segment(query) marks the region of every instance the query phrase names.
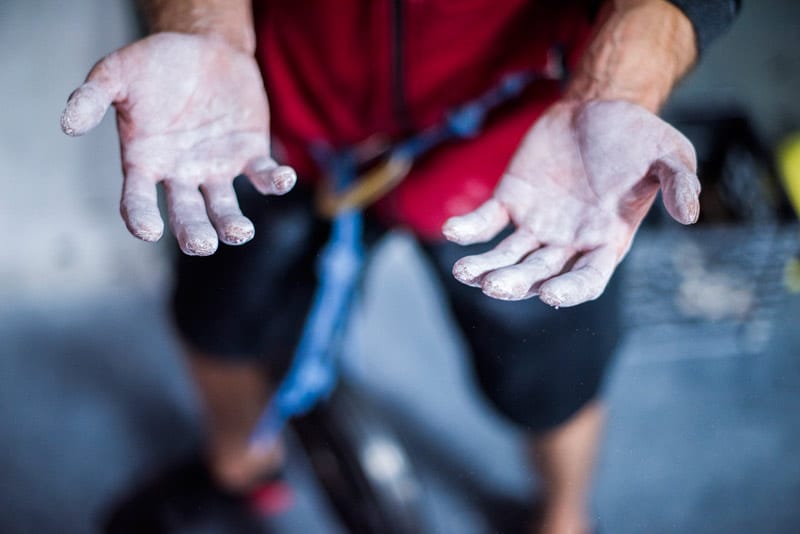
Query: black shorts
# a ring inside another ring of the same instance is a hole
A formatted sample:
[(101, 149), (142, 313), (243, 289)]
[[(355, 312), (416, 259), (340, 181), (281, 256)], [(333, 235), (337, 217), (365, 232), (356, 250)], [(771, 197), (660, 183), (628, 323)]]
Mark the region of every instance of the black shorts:
[[(309, 195), (300, 189), (280, 198), (259, 196), (241, 177), (236, 184), (243, 210), (256, 226), (255, 239), (242, 247), (222, 247), (214, 256), (199, 258), (180, 255), (176, 288), (173, 301), (176, 323), (185, 341), (192, 347), (214, 357), (229, 359), (257, 359), (284, 368), (292, 355), (316, 285), (315, 262), (319, 250), (328, 238), (328, 224), (314, 216)], [(454, 318), (470, 346), (475, 374), (484, 394), (501, 413), (532, 432), (542, 432), (562, 423), (595, 397), (620, 333), (617, 284), (613, 280), (601, 299), (572, 308), (555, 310), (535, 299), (518, 302), (503, 302), (485, 296), (478, 289), (459, 284), (451, 275), (452, 264), (462, 256), (488, 250), (487, 244), (465, 247), (443, 242), (422, 245), (426, 258), (432, 263), (444, 288)], [(367, 242), (374, 242), (384, 230), (367, 218)]]

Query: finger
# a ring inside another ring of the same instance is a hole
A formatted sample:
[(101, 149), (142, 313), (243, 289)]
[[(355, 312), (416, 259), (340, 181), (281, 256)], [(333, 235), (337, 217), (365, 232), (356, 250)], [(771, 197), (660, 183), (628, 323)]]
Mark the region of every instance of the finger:
[(166, 180), (165, 185), (170, 225), (182, 251), (187, 255), (204, 256), (211, 255), (216, 251), (218, 244), (217, 235), (207, 216), (203, 196), (196, 187)]
[(90, 72), (84, 84), (74, 91), (70, 96), (61, 117), (61, 127), (65, 134), (72, 136), (77, 136), (85, 134), (99, 124), (112, 103), (119, 100), (122, 89), (122, 85), (119, 75), (118, 60), (116, 54), (111, 54), (96, 64)]
[(292, 189), (297, 181), (295, 170), (288, 166), (279, 165), (272, 158), (266, 157), (260, 157), (251, 161), (245, 170), (245, 173), (258, 191), (265, 195), (283, 195)]
[(530, 233), (518, 230), (499, 243), (494, 249), (479, 255), (467, 256), (458, 260), (453, 266), (453, 274), (456, 279), (465, 284), (475, 287), (480, 286), (483, 276), (493, 270), (515, 264), (526, 255), (538, 247), (539, 243)]
[(443, 234), (448, 240), (461, 245), (466, 245), (485, 242), (490, 240), (494, 237), (508, 225), (510, 219), (507, 211), (497, 199), (491, 198), (473, 211), (461, 216), (452, 217), (445, 222), (442, 229)]
[[(687, 163), (685, 159), (673, 156), (660, 159), (652, 168), (660, 183), (663, 201), (668, 212), (675, 220), (683, 224), (693, 224), (698, 220), (700, 208), (699, 197), (701, 185), (696, 175), (696, 166), (692, 163)], [(694, 162), (693, 156), (688, 162)]]
[(608, 283), (613, 273), (617, 263), (617, 257), (614, 248), (609, 246), (604, 246), (587, 253), (578, 260), (571, 271), (544, 282), (539, 289), (540, 300), (556, 308), (574, 306), (590, 300), (594, 300), (601, 295)]
[(158, 209), (156, 186), (155, 181), (135, 170), (129, 170), (125, 173), (120, 209), (121, 215), (129, 231), (136, 237), (145, 241), (152, 242), (159, 240), (163, 234), (164, 225)]
[(539, 283), (560, 273), (574, 253), (571, 249), (560, 247), (545, 246), (535, 251), (518, 264), (498, 269), (484, 276), (481, 286), (485, 295), (502, 300), (522, 300), (536, 295)]
[(224, 244), (237, 245), (245, 243), (253, 238), (255, 231), (253, 223), (243, 215), (240, 209), (234, 189), (230, 182), (205, 183), (201, 187), (208, 213), (220, 239)]

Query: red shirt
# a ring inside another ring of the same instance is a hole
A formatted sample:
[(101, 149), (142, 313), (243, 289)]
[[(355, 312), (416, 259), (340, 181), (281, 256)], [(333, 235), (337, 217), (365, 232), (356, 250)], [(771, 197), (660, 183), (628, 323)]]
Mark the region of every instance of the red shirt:
[[(379, 132), (396, 139), (442, 120), (444, 113), (481, 95), (509, 72), (552, 70), (556, 47), (565, 52), (568, 60), (574, 59), (589, 30), (588, 1), (478, 0), (256, 0), (257, 56), (261, 65), (270, 102), (272, 132), (285, 162), (294, 166), (302, 179), (314, 178), (318, 171), (308, 151), (311, 144), (322, 140), (335, 147), (352, 146)], [(560, 95), (558, 82), (537, 82), (517, 101), (493, 112), (479, 137), (442, 146), (416, 163), (408, 178), (376, 206), (376, 212), (388, 222), (407, 225), (423, 238), (441, 238), (440, 226), (450, 216), (468, 211), (487, 199), (529, 126)]]

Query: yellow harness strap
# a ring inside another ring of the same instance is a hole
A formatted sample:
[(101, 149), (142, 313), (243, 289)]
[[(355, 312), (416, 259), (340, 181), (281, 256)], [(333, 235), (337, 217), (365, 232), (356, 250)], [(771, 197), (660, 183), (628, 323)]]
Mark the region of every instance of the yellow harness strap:
[(378, 200), (398, 185), (408, 174), (412, 166), (411, 160), (395, 154), (373, 167), (363, 174), (349, 187), (342, 191), (334, 191), (331, 180), (323, 180), (320, 184), (316, 200), (317, 210), (324, 217), (332, 219), (342, 211), (353, 209), (362, 210)]

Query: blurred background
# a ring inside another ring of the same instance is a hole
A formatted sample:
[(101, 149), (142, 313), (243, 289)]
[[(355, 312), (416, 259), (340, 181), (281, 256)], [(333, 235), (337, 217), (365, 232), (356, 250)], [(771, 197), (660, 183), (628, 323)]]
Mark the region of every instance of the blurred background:
[[(665, 113), (696, 143), (704, 173), (704, 218), (696, 228), (681, 228), (654, 213), (625, 264), (627, 333), (605, 387), (610, 416), (595, 477), (592, 510), (601, 532), (799, 532), (800, 522), (800, 294), (788, 291), (800, 275), (792, 277), (790, 259), (800, 253), (800, 228), (780, 189), (777, 149), (800, 124), (800, 3), (788, 0), (745, 1), (740, 18), (678, 90)], [(200, 444), (199, 418), (164, 306), (170, 282), (171, 236), (152, 246), (129, 237), (118, 214), (120, 175), (116, 134), (111, 117), (87, 137), (75, 140), (60, 134), (59, 116), (66, 99), (98, 57), (132, 40), (138, 28), (129, 1), (85, 0), (58, 3), (42, 0), (1, 0), (0, 9), (0, 227), (0, 363), (0, 532), (94, 532), (113, 503), (147, 472), (192, 454)], [(515, 430), (481, 403), (462, 358), (463, 346), (446, 317), (429, 272), (419, 261), (414, 244), (403, 234), (393, 234), (378, 247), (346, 355), (346, 370), (396, 425), (415, 459), (428, 497), (424, 516), (431, 532), (486, 532), (492, 527), (485, 511), (486, 499), (522, 500), (536, 483), (530, 478)], [(313, 512), (288, 521), (288, 530), (336, 531), (336, 522), (300, 460), (290, 465)]]

